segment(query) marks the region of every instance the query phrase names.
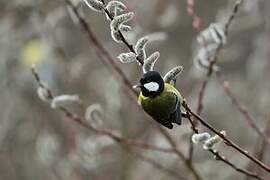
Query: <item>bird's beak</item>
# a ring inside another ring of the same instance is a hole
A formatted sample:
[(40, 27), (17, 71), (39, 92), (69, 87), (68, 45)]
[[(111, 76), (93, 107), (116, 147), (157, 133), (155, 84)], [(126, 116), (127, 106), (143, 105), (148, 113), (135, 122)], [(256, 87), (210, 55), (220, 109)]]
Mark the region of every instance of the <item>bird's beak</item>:
[(142, 87), (142, 85), (140, 84), (136, 84), (138, 85), (134, 85), (133, 88), (133, 89), (137, 89)]

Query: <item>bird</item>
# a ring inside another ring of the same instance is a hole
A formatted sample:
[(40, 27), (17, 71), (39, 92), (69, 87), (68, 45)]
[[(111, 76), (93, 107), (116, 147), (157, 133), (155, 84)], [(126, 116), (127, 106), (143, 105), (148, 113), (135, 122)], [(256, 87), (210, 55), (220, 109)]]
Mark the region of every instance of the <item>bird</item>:
[(181, 104), (183, 99), (179, 91), (175, 87), (175, 83), (165, 83), (159, 72), (153, 70), (145, 73), (141, 78), (138, 84), (133, 87), (141, 90), (138, 98), (138, 102), (142, 107), (145, 112), (149, 115), (156, 121), (162, 125), (169, 129), (173, 129), (173, 124), (182, 125), (182, 117), (186, 114), (181, 112)]

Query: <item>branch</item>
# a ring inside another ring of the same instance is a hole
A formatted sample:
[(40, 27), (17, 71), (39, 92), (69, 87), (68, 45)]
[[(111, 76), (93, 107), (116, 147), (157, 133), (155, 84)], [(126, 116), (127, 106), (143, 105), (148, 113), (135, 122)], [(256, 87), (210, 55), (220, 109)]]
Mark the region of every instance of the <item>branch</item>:
[[(196, 112), (199, 116), (200, 115), (203, 109), (203, 99), (205, 95), (206, 88), (208, 84), (210, 78), (211, 78), (215, 64), (217, 63), (219, 51), (220, 51), (222, 47), (222, 43), (220, 43), (216, 51), (216, 53), (213, 59), (209, 59), (210, 65), (209, 63), (208, 71), (206, 77), (202, 83), (202, 84), (199, 90), (197, 108)], [(235, 4), (232, 13), (228, 19), (225, 25), (224, 32), (226, 37), (228, 36), (229, 28), (233, 21), (238, 11), (239, 7), (243, 1), (244, 0), (237, 0)], [(193, 13), (191, 13), (191, 16), (194, 18), (198, 17), (194, 14), (194, 0), (188, 0), (189, 9), (191, 9)], [(190, 162), (192, 162), (193, 154), (193, 144), (190, 136), (189, 158)], [(194, 120), (195, 125), (198, 123), (196, 122), (198, 121)], [(191, 137), (193, 135), (192, 133)]]
[[(230, 161), (224, 156), (220, 155), (219, 152), (210, 148), (211, 149), (208, 149), (209, 152), (213, 154), (216, 160), (219, 160), (228, 165), (235, 170), (241, 173), (246, 175), (246, 176), (255, 178), (261, 180), (265, 179), (264, 178), (259, 176), (259, 175), (253, 172), (251, 172), (248, 170), (243, 169), (238, 167)], [(189, 113), (188, 112), (187, 118), (191, 124), (193, 132), (193, 134), (198, 134), (199, 132), (196, 126), (193, 122)], [(187, 106), (187, 105), (184, 100), (184, 105)], [(189, 161), (190, 163), (190, 160)]]
[(225, 81), (223, 76), (221, 72), (219, 71), (215, 71), (216, 75), (217, 78), (219, 83), (222, 87), (225, 92), (230, 99), (232, 103), (237, 109), (244, 117), (244, 118), (249, 126), (250, 127), (260, 136), (262, 137), (263, 141), (264, 141), (269, 144), (270, 144), (270, 140), (267, 136), (255, 123), (255, 119), (253, 119), (251, 115), (249, 113), (245, 105), (241, 104), (241, 102), (235, 97), (230, 89), (227, 81)]
[[(89, 41), (93, 43), (97, 51), (98, 56), (102, 58), (102, 54), (103, 55), (109, 60), (109, 62), (112, 66), (113, 70), (117, 72), (118, 74), (122, 79), (126, 88), (132, 91), (133, 95), (129, 94), (128, 95), (133, 101), (133, 102), (137, 104), (137, 100), (134, 98), (138, 95), (136, 91), (134, 91), (130, 82), (126, 77), (125, 75), (116, 63), (114, 63), (114, 60), (97, 39), (93, 33), (92, 32), (88, 24), (85, 20), (79, 13), (76, 8), (71, 2), (70, 0), (64, 0), (67, 5), (71, 7), (72, 10), (78, 19), (81, 27), (85, 32), (88, 37)], [(184, 154), (178, 149), (175, 148), (176, 143), (172, 145), (173, 139), (164, 129), (159, 126), (158, 127), (159, 131), (166, 137), (174, 148), (174, 150), (177, 156), (182, 160), (183, 160), (195, 178), (197, 180), (201, 180), (201, 178), (198, 173), (193, 166), (186, 161), (186, 158), (184, 161)], [(121, 34), (121, 38), (123, 42), (130, 50), (130, 51), (135, 52), (133, 46), (128, 44), (125, 38), (119, 30), (119, 34)], [(112, 17), (106, 9), (105, 12), (111, 20), (113, 18)], [(112, 68), (107, 65), (108, 63), (103, 59), (101, 60), (105, 61), (104, 63), (108, 69)], [(144, 63), (137, 57), (138, 62), (142, 65)], [(103, 5), (104, 4), (106, 2), (102, 1)]]
[[(166, 153), (173, 153), (175, 149), (164, 148), (158, 147), (154, 145), (143, 142), (144, 141), (130, 139), (124, 138), (119, 135), (112, 130), (110, 129), (99, 128), (95, 127), (88, 123), (86, 123), (87, 121), (77, 115), (78, 114), (73, 113), (66, 108), (62, 106), (58, 108), (61, 112), (65, 114), (65, 116), (81, 125), (81, 126), (98, 134), (105, 135), (106, 135), (115, 141), (115, 142), (127, 145), (133, 146), (144, 149), (148, 149)], [(54, 97), (54, 96), (51, 90), (46, 87), (42, 82), (39, 75), (35, 69), (34, 66), (31, 70), (32, 74), (33, 75), (38, 86), (42, 88), (47, 91), (48, 97), (51, 101)]]
[(183, 102), (183, 106), (187, 112), (188, 112), (195, 118), (204, 126), (210, 130), (224, 140), (224, 141), (226, 145), (231, 147), (236, 150), (240, 153), (245, 156), (252, 161), (268, 172), (270, 172), (270, 167), (262, 162), (252, 155), (247, 151), (238, 146), (238, 145), (228, 138), (221, 133), (220, 132), (220, 131), (216, 129), (211, 125), (204, 120), (199, 115), (192, 111), (188, 105), (187, 105), (185, 101)]
[(192, 26), (198, 33), (201, 29), (201, 18), (196, 14), (195, 9), (195, 0), (187, 0), (187, 9), (186, 9), (188, 14), (192, 19)]
[(256, 173), (254, 173), (244, 169), (238, 167), (228, 160), (226, 157), (222, 156), (216, 151), (212, 149), (209, 149), (210, 152), (214, 155), (216, 160), (224, 162), (226, 164), (235, 170), (249, 177), (252, 177), (259, 180), (266, 180), (266, 179), (260, 176)]
[[(135, 50), (133, 45), (129, 44), (128, 42), (121, 31), (119, 30), (118, 32), (120, 35), (121, 40), (127, 47), (130, 51), (136, 54)], [(110, 19), (111, 20), (113, 20), (113, 17), (112, 16), (106, 8), (104, 10), (107, 15)], [(137, 56), (136, 58), (137, 60), (140, 64), (141, 65), (145, 64), (144, 63), (144, 61)], [(103, 1), (101, 2), (105, 5), (107, 4)]]
[[(88, 38), (89, 42), (91, 42), (94, 46), (98, 56), (102, 61), (103, 64), (111, 71), (113, 71), (117, 73), (122, 80), (123, 84), (134, 94), (137, 95), (137, 93), (132, 87), (132, 85), (124, 73), (116, 62), (111, 56), (109, 53), (98, 40), (94, 34), (93, 33), (90, 27), (86, 21), (80, 14), (77, 9), (72, 3), (70, 0), (63, 0), (72, 10), (75, 16), (78, 18), (81, 29), (84, 30), (84, 31)], [(104, 56), (106, 57), (107, 61), (102, 57)]]
[[(216, 51), (214, 58), (209, 60), (210, 62), (210, 64), (208, 70), (206, 79), (203, 82), (199, 92), (198, 102), (197, 113), (200, 114), (203, 109), (203, 99), (207, 85), (209, 80), (212, 75), (214, 66), (216, 63), (218, 59), (218, 55), (222, 47), (222, 43), (220, 43)], [(230, 16), (225, 24), (224, 32), (227, 38), (229, 30), (229, 29), (239, 9), (239, 7), (243, 1), (244, 0), (239, 0), (235, 3), (232, 14)]]
[(167, 173), (170, 175), (175, 177), (175, 176), (183, 180), (187, 180), (186, 178), (182, 176), (178, 173), (177, 172), (170, 169), (169, 169), (161, 164), (148, 157), (141, 154), (135, 152), (129, 151), (131, 154), (132, 155), (138, 159), (142, 160), (143, 161), (148, 163), (154, 167)]
[[(266, 141), (262, 141), (261, 143), (261, 137), (260, 135), (257, 139), (257, 140), (254, 147), (254, 156), (258, 157), (259, 160), (262, 161), (264, 160), (264, 155), (266, 151), (267, 147), (267, 145)], [(264, 130), (264, 132), (269, 138), (270, 134), (270, 116), (269, 118), (265, 125), (266, 126)], [(253, 164), (248, 163), (247, 168), (252, 169), (254, 169)], [(249, 178), (247, 175), (246, 180), (250, 179)], [(259, 173), (261, 172), (257, 170), (257, 173)]]

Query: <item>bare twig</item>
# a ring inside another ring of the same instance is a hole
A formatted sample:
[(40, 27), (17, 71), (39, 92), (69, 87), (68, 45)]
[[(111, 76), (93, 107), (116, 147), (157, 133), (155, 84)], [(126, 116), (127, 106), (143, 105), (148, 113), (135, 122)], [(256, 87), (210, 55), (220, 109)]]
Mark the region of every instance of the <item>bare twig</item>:
[[(266, 151), (267, 145), (266, 141), (262, 141), (261, 142), (262, 138), (261, 136), (258, 136), (257, 140), (254, 147), (254, 156), (258, 157), (259, 160), (262, 161), (264, 160), (264, 155)], [(264, 134), (268, 136), (266, 137), (270, 137), (270, 116), (268, 120), (266, 123), (265, 127)], [(252, 166), (254, 165), (249, 163), (247, 166), (247, 168), (253, 170), (251, 169), (255, 170), (254, 166)], [(249, 178), (247, 175), (246, 180), (249, 180)], [(260, 173), (260, 170), (257, 170), (257, 173)]]
[[(132, 93), (137, 95), (137, 93), (134, 89), (130, 88), (132, 85), (124, 73), (113, 58), (111, 56), (107, 50), (101, 44), (93, 33), (90, 27), (86, 21), (80, 14), (77, 9), (72, 3), (70, 0), (64, 0), (67, 5), (71, 8), (73, 12), (79, 20), (80, 26), (87, 36), (89, 40), (94, 46), (96, 50), (97, 54), (102, 61), (105, 66), (111, 71), (113, 71), (117, 73), (126, 87), (130, 90), (132, 91)], [(102, 57), (105, 56), (108, 61), (107, 61)]]
[[(218, 59), (218, 54), (222, 47), (222, 43), (220, 43), (216, 51), (214, 58), (209, 60), (210, 62), (210, 64), (208, 70), (207, 75), (204, 81), (203, 82), (199, 92), (198, 105), (197, 109), (197, 113), (200, 114), (203, 109), (203, 99), (208, 82), (213, 72), (214, 65), (215, 65)], [(227, 37), (228, 35), (229, 29), (238, 11), (239, 7), (243, 1), (244, 0), (238, 0), (235, 4), (233, 10), (233, 11), (229, 18), (225, 24), (224, 32)]]
[(255, 123), (255, 121), (249, 113), (245, 105), (241, 104), (241, 103), (233, 94), (231, 90), (227, 81), (225, 81), (223, 76), (221, 72), (222, 71), (215, 71), (219, 84), (220, 84), (227, 95), (230, 99), (232, 103), (237, 109), (244, 117), (244, 118), (249, 126), (250, 127), (260, 136), (262, 137), (263, 141), (268, 142), (266, 143), (270, 144), (270, 140), (266, 135)]
[(195, 9), (195, 0), (187, 0), (187, 11), (188, 15), (192, 18), (192, 26), (198, 33), (201, 29), (201, 26), (202, 22), (200, 17), (196, 14)]
[(254, 173), (244, 169), (238, 167), (230, 161), (225, 157), (221, 155), (216, 151), (212, 149), (209, 149), (210, 152), (214, 155), (216, 160), (221, 161), (229, 166), (235, 170), (249, 177), (250, 177), (260, 180), (264, 180), (266, 179), (260, 176), (256, 173)]
[(162, 133), (168, 141), (172, 146), (176, 154), (186, 165), (192, 173), (194, 175), (195, 179), (203, 179), (200, 176), (192, 163), (189, 163), (189, 161), (179, 149), (176, 142), (175, 141), (170, 135), (163, 127), (159, 126), (158, 127)]
[[(109, 62), (112, 66), (113, 70), (115, 70), (122, 79), (124, 83), (125, 86), (133, 92), (134, 93), (132, 94), (137, 96), (137, 92), (133, 89), (130, 82), (122, 71), (113, 60), (110, 55), (101, 44), (94, 35), (91, 30), (89, 26), (85, 20), (79, 13), (76, 8), (70, 1), (71, 0), (63, 0), (65, 1), (67, 5), (69, 5), (79, 20), (81, 28), (85, 31), (91, 43), (92, 42), (97, 49), (97, 53), (102, 59), (103, 55), (109, 60)], [(184, 161), (196, 180), (200, 180), (201, 178), (198, 173), (193, 166), (193, 165), (188, 164), (186, 160)], [(123, 42), (130, 50), (130, 51), (135, 52), (135, 51), (132, 45), (128, 44), (128, 43), (125, 38), (119, 30), (119, 34), (121, 34), (121, 38)], [(173, 140), (173, 139), (165, 130), (161, 131), (162, 127), (161, 129), (158, 125), (159, 129), (164, 136), (168, 139), (172, 146), (173, 147), (175, 146), (173, 145), (171, 140)], [(173, 149), (178, 157), (182, 160), (184, 159), (184, 156), (182, 152), (178, 149), (177, 150)], [(108, 10), (105, 10), (105, 12), (111, 20), (112, 18), (113, 17), (109, 14)], [(143, 65), (143, 61), (137, 58), (138, 62)], [(137, 103), (133, 95), (131, 99), (135, 101), (132, 101)], [(103, 63), (106, 65), (109, 63), (105, 62)], [(110, 67), (106, 66), (106, 67), (110, 69)], [(129, 93), (128, 96), (132, 96)], [(104, 0), (102, 2), (105, 4)]]
[[(87, 129), (88, 129), (95, 132), (95, 133), (103, 135), (106, 135), (111, 138), (115, 141), (122, 144), (133, 146), (140, 148), (153, 150), (162, 152), (167, 153), (172, 153), (175, 151), (174, 149), (157, 147), (157, 146), (150, 144), (144, 142), (140, 140), (136, 140), (124, 138), (119, 135), (112, 130), (110, 129), (101, 128), (97, 128), (88, 123), (87, 122), (87, 121), (79, 117), (77, 114), (73, 113), (66, 108), (61, 106), (59, 109), (62, 112), (70, 119), (76, 122)], [(32, 73), (39, 87), (40, 87), (46, 90), (49, 96), (49, 99), (53, 99), (54, 97), (52, 91), (45, 86), (44, 85), (40, 79), (40, 78), (34, 67), (31, 70)]]
[(175, 171), (170, 169), (167, 167), (166, 167), (150, 158), (139, 153), (133, 151), (129, 151), (131, 154), (133, 156), (140, 160), (148, 163), (157, 169), (161, 170), (172, 176), (180, 178), (182, 180), (186, 180), (188, 179), (184, 177)]
[[(212, 150), (214, 149), (209, 149), (208, 151), (213, 154), (216, 160), (219, 160), (230, 166), (232, 168), (239, 172), (244, 174), (249, 177), (256, 178), (256, 179), (263, 180), (264, 178), (259, 176), (259, 175), (253, 172), (251, 172), (248, 170), (243, 169), (238, 167), (233, 163), (226, 158), (225, 156), (221, 156), (218, 151)], [(194, 133), (192, 134), (198, 134), (199, 132), (196, 126), (193, 122), (191, 118), (191, 116), (187, 116), (187, 119), (188, 117), (190, 124), (191, 122), (192, 129)], [(184, 105), (187, 106), (185, 102), (184, 101)], [(190, 163), (190, 160), (189, 161)]]
[[(133, 45), (129, 44), (128, 42), (121, 31), (119, 29), (118, 32), (120, 36), (121, 40), (127, 47), (131, 52), (136, 53), (134, 48)], [(110, 19), (111, 20), (113, 20), (113, 17), (112, 16), (106, 8), (105, 7), (105, 12)], [(140, 64), (141, 65), (145, 64), (144, 63), (144, 61), (137, 56), (136, 58), (137, 60)], [(104, 1), (101, 2), (105, 5), (106, 5)]]
[[(211, 77), (213, 72), (214, 67), (218, 59), (218, 54), (222, 47), (222, 43), (220, 43), (216, 51), (216, 53), (213, 59), (209, 59), (209, 64), (208, 71), (206, 77), (202, 83), (202, 84), (199, 90), (197, 108), (196, 112), (199, 116), (200, 115), (203, 109), (203, 99), (205, 94), (206, 88)], [(224, 30), (225, 36), (228, 36), (229, 28), (232, 23), (238, 11), (239, 7), (243, 1), (244, 0), (237, 0), (235, 4), (232, 13), (226, 22)], [(189, 160), (192, 161), (193, 155), (193, 144), (190, 136)], [(192, 17), (196, 17), (196, 15), (194, 13), (194, 1), (192, 0), (188, 0), (189, 3), (189, 1), (191, 2), (187, 5), (191, 6), (188, 8), (192, 9), (193, 14)], [(195, 125), (198, 123), (196, 122), (198, 121), (194, 120)], [(191, 137), (193, 135), (192, 133)]]
[(270, 167), (252, 155), (250, 153), (239, 146), (231, 140), (225, 136), (218, 130), (216, 129), (211, 125), (204, 120), (203, 119), (203, 118), (191, 110), (189, 106), (187, 105), (185, 101), (183, 102), (183, 106), (187, 112), (188, 112), (195, 118), (204, 126), (210, 130), (224, 140), (225, 144), (231, 147), (236, 150), (240, 153), (247, 157), (249, 159), (253, 162), (255, 163), (268, 172), (270, 172)]

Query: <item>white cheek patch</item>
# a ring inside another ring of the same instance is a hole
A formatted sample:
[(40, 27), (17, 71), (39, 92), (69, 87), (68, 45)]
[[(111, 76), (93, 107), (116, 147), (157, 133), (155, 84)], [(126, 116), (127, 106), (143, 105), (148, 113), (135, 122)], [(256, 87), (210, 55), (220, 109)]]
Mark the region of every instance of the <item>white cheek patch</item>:
[(152, 82), (144, 84), (144, 87), (149, 91), (153, 92), (158, 91), (159, 87), (159, 84), (155, 82)]

